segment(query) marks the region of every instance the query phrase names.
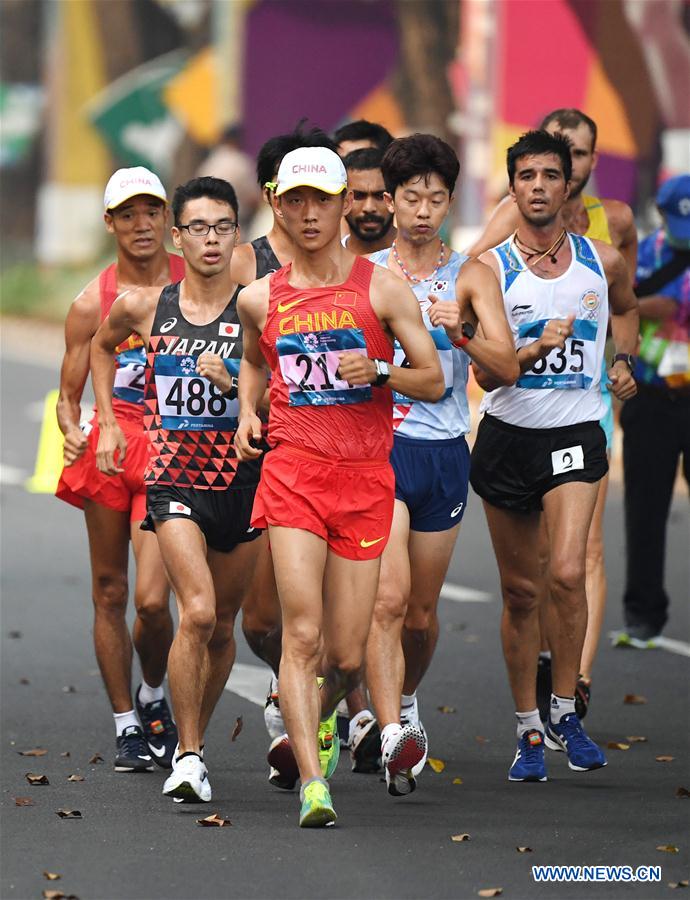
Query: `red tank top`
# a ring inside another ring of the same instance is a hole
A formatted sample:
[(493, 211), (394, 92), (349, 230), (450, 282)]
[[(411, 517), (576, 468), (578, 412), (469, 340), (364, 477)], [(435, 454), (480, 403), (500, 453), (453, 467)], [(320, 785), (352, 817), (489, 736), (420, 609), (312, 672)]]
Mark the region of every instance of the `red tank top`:
[(346, 351), (393, 362), (393, 347), (371, 305), (369, 290), (374, 264), (357, 256), (347, 282), (339, 285), (307, 289), (294, 288), (288, 282), (292, 264), (287, 265), (271, 276), (268, 315), (259, 344), (272, 372), (270, 391), (269, 441), (272, 446), (289, 445), (332, 459), (387, 461), (392, 445), (392, 400), (390, 388), (353, 387), (338, 377), (338, 355)]
[[(114, 414), (119, 417), (140, 420), (143, 414), (144, 380), (146, 361), (145, 345), (137, 333), (133, 333), (115, 349), (116, 368), (112, 402)], [(101, 315), (101, 322), (105, 319), (119, 293), (117, 282), (117, 264), (113, 263), (101, 272), (99, 279)], [(176, 283), (184, 279), (184, 259), (178, 255), (168, 254), (170, 278), (172, 283)]]

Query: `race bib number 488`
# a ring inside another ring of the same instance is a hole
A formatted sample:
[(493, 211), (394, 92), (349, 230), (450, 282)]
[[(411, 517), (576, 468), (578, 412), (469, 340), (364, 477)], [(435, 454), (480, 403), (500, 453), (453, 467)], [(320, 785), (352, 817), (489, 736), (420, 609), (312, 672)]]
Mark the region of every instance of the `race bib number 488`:
[[(209, 380), (196, 373), (197, 358), (193, 356), (168, 356), (156, 355), (154, 365), (154, 372), (159, 411), (162, 427), (168, 430), (191, 430), (235, 431), (240, 407), (237, 400), (228, 398)], [(226, 360), (224, 362), (236, 386), (240, 360)]]

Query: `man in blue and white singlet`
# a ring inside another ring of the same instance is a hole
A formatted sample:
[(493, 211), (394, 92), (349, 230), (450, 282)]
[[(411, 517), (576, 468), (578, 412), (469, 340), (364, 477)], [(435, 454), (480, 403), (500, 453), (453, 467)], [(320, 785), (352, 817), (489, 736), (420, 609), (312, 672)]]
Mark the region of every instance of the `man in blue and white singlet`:
[[(436, 403), (418, 402), (394, 392), (394, 447), (390, 458), (396, 476), (395, 507), (391, 538), (383, 554), (379, 588), (367, 651), (367, 682), (382, 733), (382, 756), (389, 793), (397, 797), (411, 792), (427, 755), (426, 736), (419, 718), (416, 690), (431, 661), (438, 636), (437, 604), (468, 498), (469, 452), (465, 438), (470, 426), (466, 387), (470, 359), (476, 360), (501, 384), (512, 384), (518, 375), (517, 361), (496, 278), (487, 266), (448, 249), (438, 235), (447, 216), (459, 170), (458, 158), (450, 146), (432, 135), (418, 134), (392, 142), (382, 161), (388, 209), (395, 216), (398, 232), (392, 247), (371, 255), (372, 261), (385, 266), (411, 286), (419, 302), (426, 326), (434, 341), (445, 377), (445, 395)], [(395, 364), (405, 366), (404, 352), (396, 347)]]
[[(639, 324), (637, 305), (624, 257), (609, 244), (565, 231), (561, 208), (568, 198), (571, 178), (570, 144), (564, 136), (535, 130), (522, 136), (507, 152), (510, 191), (519, 212), (519, 225), (511, 238), (481, 256), (500, 279), (505, 309), (515, 340), (521, 374), (513, 387), (500, 386), (475, 366), (478, 381), (488, 392), (481, 406), (484, 413), (472, 454), (472, 486), (483, 500), (501, 578), (504, 607), (501, 628), (504, 654), (516, 708), (518, 748), (508, 776), (510, 781), (546, 781), (544, 746), (566, 752), (570, 769), (585, 772), (606, 765), (604, 753), (586, 734), (575, 712), (574, 697), (587, 621), (585, 578), (586, 545), (600, 481), (608, 469), (605, 434), (599, 423), (604, 409), (600, 383), (609, 312), (616, 351), (607, 374), (611, 391), (622, 401), (636, 394), (632, 371)], [(536, 702), (536, 674), (540, 640), (539, 605), (542, 596), (550, 596), (545, 618), (552, 657), (553, 683), (548, 722), (542, 724)], [(546, 576), (540, 559), (538, 535), (543, 514), (548, 532), (550, 565)]]

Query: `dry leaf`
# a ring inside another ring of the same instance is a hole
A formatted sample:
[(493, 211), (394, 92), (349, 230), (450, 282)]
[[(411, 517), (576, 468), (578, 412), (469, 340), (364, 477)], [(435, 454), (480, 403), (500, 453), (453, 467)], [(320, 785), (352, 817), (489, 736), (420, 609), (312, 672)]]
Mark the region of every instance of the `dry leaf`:
[(657, 851), (670, 853), (675, 854), (679, 852), (679, 848), (674, 845), (666, 844), (668, 845), (661, 845), (656, 847)]
[(480, 735), (476, 736), (475, 737), (475, 741), (479, 743), (486, 743), (490, 742), (490, 739)]
[(89, 764), (96, 764), (104, 762), (104, 760), (100, 753), (96, 753), (88, 760)]
[(46, 749), (38, 748), (22, 751), (15, 751), (20, 755), (27, 757), (41, 757), (47, 754), (48, 751)]
[(65, 751), (60, 754), (61, 757), (65, 758), (69, 758), (71, 754), (70, 753), (69, 751)]
[(242, 716), (238, 716), (235, 723), (231, 737), (231, 742), (234, 742), (239, 736), (242, 730), (243, 726), (243, 720)]
[(668, 755), (660, 755), (655, 757), (656, 761), (664, 763), (674, 761), (675, 757)]
[(642, 743), (648, 741), (647, 737), (643, 736), (627, 736), (626, 739), (629, 743)]
[(8, 632), (8, 637), (12, 639), (20, 639), (22, 636), (22, 632), (17, 630), (13, 630)]
[(436, 774), (443, 772), (445, 768), (445, 764), (442, 760), (429, 757), (427, 760), (428, 764)]
[(668, 883), (668, 886), (673, 889), (683, 888), (687, 888), (689, 883), (687, 879), (686, 880), (682, 880), (678, 882), (672, 883), (674, 882)]
[(63, 686), (62, 691), (66, 693), (76, 693), (76, 687), (72, 685), (65, 685), (67, 686)]
[(606, 748), (616, 750), (626, 751), (630, 749), (630, 744), (619, 742), (613, 741), (609, 741)]
[(16, 806), (20, 807), (24, 807), (34, 805), (34, 801), (30, 798), (26, 797), (15, 797), (14, 800)]
[(43, 774), (26, 773), (25, 777), (31, 785), (49, 785), (49, 780), (47, 776)]
[(455, 785), (461, 785), (464, 783), (463, 782), (462, 778), (458, 777), (457, 777), (453, 779), (452, 783)]
[(438, 711), (444, 714), (451, 714), (456, 713), (456, 708), (451, 706), (442, 705), (437, 707)]
[(470, 835), (467, 833), (463, 833), (450, 836), (453, 842), (465, 842), (470, 840)]
[(43, 875), (47, 880), (52, 881), (58, 880), (62, 877), (60, 874), (47, 871), (43, 871)]
[(532, 848), (527, 846), (520, 846), (516, 847), (517, 852), (522, 853), (526, 853), (533, 852)]
[(493, 888), (482, 889), (477, 892), (479, 896), (487, 898), (491, 898), (499, 896), (503, 893), (503, 889), (499, 887)]
[(640, 695), (630, 694), (626, 694), (623, 700), (624, 704), (633, 705), (641, 705), (647, 703), (646, 697)]
[(24, 685), (30, 685), (30, 681), (27, 677), (23, 677), (19, 679), (19, 684)]
[(84, 776), (77, 774), (73, 774), (68, 777), (68, 782), (82, 782), (85, 780)]
[(68, 895), (63, 892), (59, 890), (44, 890), (42, 893), (43, 898), (46, 900), (80, 900), (77, 896), (73, 894)]
[(82, 813), (78, 810), (74, 810), (62, 808), (56, 811), (56, 814), (61, 818), (82, 818)]
[(197, 825), (205, 827), (223, 827), (232, 825), (231, 821), (222, 817), (217, 814), (213, 814), (201, 819), (195, 821)]
[(675, 794), (676, 798), (690, 798), (690, 791), (688, 788), (682, 787), (678, 787)]

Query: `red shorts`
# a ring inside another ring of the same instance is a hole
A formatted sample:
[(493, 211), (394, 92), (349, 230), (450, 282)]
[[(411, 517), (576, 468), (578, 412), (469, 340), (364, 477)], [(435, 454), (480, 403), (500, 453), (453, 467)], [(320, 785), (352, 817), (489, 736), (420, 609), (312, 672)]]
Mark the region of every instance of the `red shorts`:
[(114, 510), (130, 513), (130, 521), (135, 522), (143, 521), (146, 516), (146, 487), (144, 483), (144, 474), (151, 452), (151, 445), (140, 418), (127, 418), (123, 416), (116, 419), (123, 431), (127, 442), (127, 450), (123, 466), (125, 472), (111, 477), (99, 471), (96, 462), (96, 452), (99, 434), (98, 422), (96, 416), (92, 421), (86, 450), (78, 460), (70, 466), (64, 466), (56, 491), (57, 497), (80, 508), (84, 508), (84, 500), (89, 500)]
[(380, 557), (387, 543), (391, 528), (394, 504), (395, 476), (388, 461), (331, 461), (295, 448), (281, 445), (266, 455), (252, 513), (251, 526), (264, 529), (269, 525), (303, 529), (322, 537), (337, 555), (351, 560), (367, 560)]

